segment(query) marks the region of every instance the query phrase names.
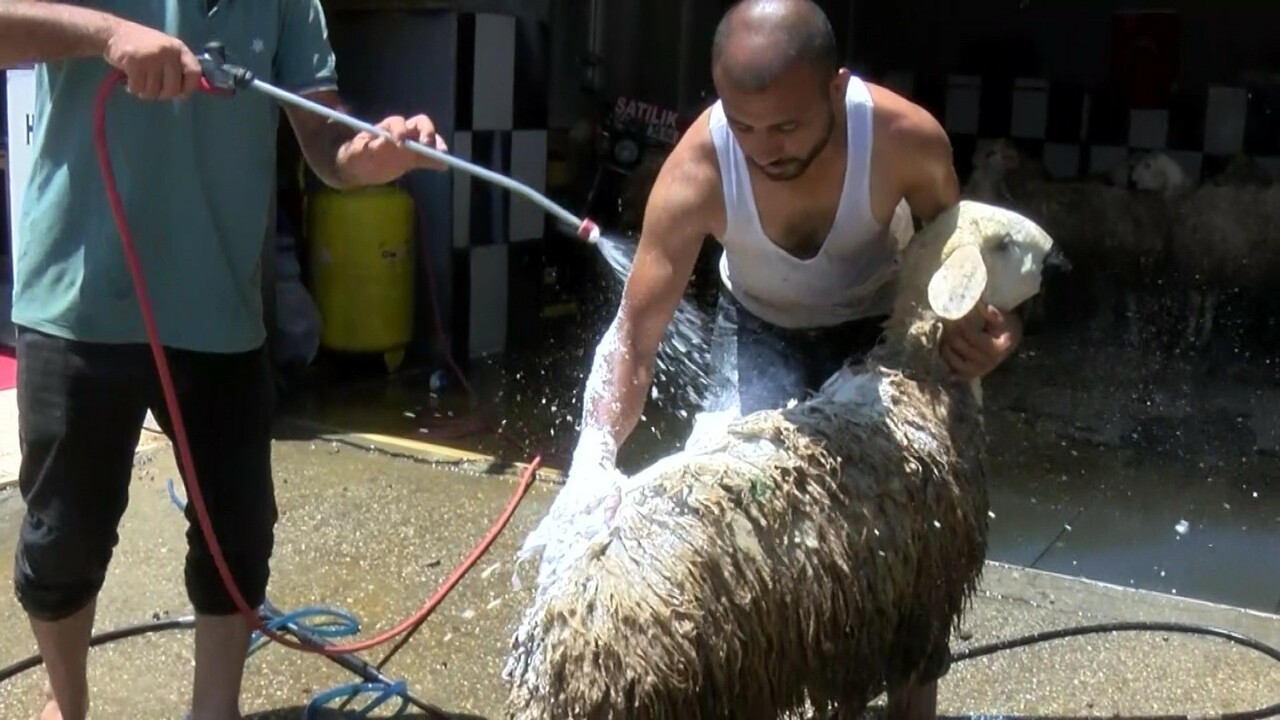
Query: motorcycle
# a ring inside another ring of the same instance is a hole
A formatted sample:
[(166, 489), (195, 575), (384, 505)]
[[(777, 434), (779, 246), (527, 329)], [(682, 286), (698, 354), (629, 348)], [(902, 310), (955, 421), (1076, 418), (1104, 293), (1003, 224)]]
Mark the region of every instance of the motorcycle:
[(625, 96), (615, 100), (598, 128), (595, 145), (596, 170), (586, 200), (586, 214), (603, 226), (628, 237), (638, 236), (648, 195), (666, 158), (675, 146), (687, 125), (675, 110)]
[[(581, 149), (578, 177), (590, 180), (579, 185), (574, 204), (583, 207), (582, 215), (596, 221), (610, 242), (622, 244), (625, 255), (632, 255), (637, 245), (650, 192), (665, 161), (702, 108), (683, 116), (674, 109), (629, 96), (619, 96), (610, 101), (596, 102), (595, 122), (585, 118), (572, 135), (573, 145)], [(543, 282), (557, 314), (571, 314), (606, 323), (622, 285), (611, 267), (601, 261), (597, 249), (572, 243), (549, 246)], [(713, 306), (719, 282), (716, 266), (720, 251), (720, 245), (710, 236), (704, 240), (689, 288), (700, 304)], [(585, 307), (581, 306), (584, 298), (596, 298)], [(598, 303), (601, 298), (615, 298)]]

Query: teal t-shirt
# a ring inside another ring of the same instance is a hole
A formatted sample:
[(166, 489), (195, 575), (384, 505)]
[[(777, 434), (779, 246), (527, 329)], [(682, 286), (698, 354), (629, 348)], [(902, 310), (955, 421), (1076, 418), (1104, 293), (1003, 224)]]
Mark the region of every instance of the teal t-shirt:
[[(136, 99), (121, 86), (109, 100), (106, 119), (111, 161), (132, 232), (162, 342), (169, 347), (211, 352), (240, 352), (258, 347), (265, 341), (261, 287), (261, 264), (276, 173), (277, 128), (281, 115), (278, 102), (248, 88), (228, 97), (197, 93), (186, 100), (161, 102)], [(97, 343), (145, 343), (146, 336), (132, 280), (106, 194), (94, 141), (94, 96), (111, 67), (100, 58), (90, 58), (37, 65), (32, 167), (23, 203), (15, 272), (13, 323), (59, 336)], [(222, 42), (232, 62), (250, 68), (259, 78), (296, 93), (336, 88), (335, 64), (320, 0), (219, 0), (211, 11), (204, 0), (98, 0), (84, 3), (179, 37), (198, 55), (208, 41)]]

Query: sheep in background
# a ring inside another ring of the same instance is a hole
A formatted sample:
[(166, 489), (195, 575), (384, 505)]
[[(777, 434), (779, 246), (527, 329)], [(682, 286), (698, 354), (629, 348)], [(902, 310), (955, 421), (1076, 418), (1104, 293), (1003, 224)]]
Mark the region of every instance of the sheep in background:
[(1218, 186), (1242, 186), (1265, 187), (1274, 184), (1274, 177), (1268, 169), (1254, 158), (1239, 153), (1234, 155), (1222, 172), (1205, 180), (1204, 184)]
[[(1276, 281), (1280, 279), (1280, 268), (1273, 268), (1263, 273), (1264, 286), (1260, 292), (1254, 292), (1252, 296), (1253, 326), (1244, 332), (1250, 333), (1250, 342), (1265, 353), (1270, 353), (1280, 361), (1280, 298), (1274, 290)], [(1204, 184), (1219, 185), (1261, 187), (1272, 187), (1277, 181), (1276, 170), (1252, 157), (1240, 153), (1233, 156), (1227, 167), (1217, 174), (1206, 179)], [(1269, 256), (1277, 252), (1273, 244), (1261, 251)], [(1270, 243), (1280, 242), (1280, 238), (1273, 236)]]
[[(1257, 175), (1249, 169), (1250, 161), (1238, 161), (1214, 183), (1196, 184), (1169, 155), (1157, 152), (1144, 155), (1134, 167), (1132, 178), (1138, 188), (1160, 193), (1168, 216), (1170, 231), (1170, 249), (1187, 304), (1184, 340), (1189, 346), (1204, 349), (1212, 337), (1216, 309), (1223, 289), (1235, 287), (1254, 292), (1270, 292), (1280, 279), (1280, 186), (1249, 181)], [(1251, 184), (1235, 185), (1242, 180)]]
[(1117, 164), (1106, 174), (1107, 182), (1123, 190), (1126, 201), (1107, 222), (1114, 229), (1107, 266), (1102, 272), (1123, 297), (1123, 306), (1114, 305), (1128, 320), (1128, 336), (1131, 345), (1138, 346), (1144, 327), (1155, 338), (1163, 335), (1169, 310), (1167, 298), (1171, 264), (1170, 235), (1170, 219), (1164, 199), (1160, 194), (1136, 186), (1132, 181), (1132, 173), (1141, 157), (1134, 155)]
[(895, 306), (881, 343), (861, 364), (842, 367), (812, 398), (786, 409), (756, 412), (713, 432), (706, 442), (663, 459), (627, 481), (609, 528), (573, 557), (562, 557), (539, 586), (516, 631), (504, 676), (511, 684), (506, 716), (520, 720), (773, 718), (809, 703), (820, 712), (835, 705), (853, 717), (885, 687), (899, 687), (920, 673), (945, 667), (948, 640), (979, 580), (986, 550), (988, 514), (980, 386), (954, 383), (938, 349), (943, 318), (965, 317), (981, 299), (1008, 313), (1038, 292), (1054, 241), (1037, 225), (1011, 211), (966, 200), (918, 231), (903, 253)]
[(1165, 217), (1160, 199), (1152, 194), (1136, 193), (1129, 188), (1127, 166), (1123, 163), (1104, 175), (1073, 179), (1053, 179), (1042, 165), (1024, 156), (1009, 139), (980, 142), (974, 156), (974, 169), (964, 192), (971, 198), (1003, 206), (1026, 215), (1050, 232), (1074, 267), (1076, 290), (1066, 302), (1078, 310), (1080, 298), (1099, 298), (1110, 317), (1125, 318), (1130, 344), (1139, 345), (1141, 331), (1150, 324), (1147, 310), (1155, 293), (1153, 283), (1165, 253)]
[(1019, 187), (1028, 182), (1042, 182), (1052, 179), (1042, 163), (1021, 153), (1014, 142), (1006, 138), (984, 139), (976, 141), (971, 161), (972, 171), (961, 194), (984, 203), (1012, 202), (1014, 198), (1010, 193), (1010, 186)]

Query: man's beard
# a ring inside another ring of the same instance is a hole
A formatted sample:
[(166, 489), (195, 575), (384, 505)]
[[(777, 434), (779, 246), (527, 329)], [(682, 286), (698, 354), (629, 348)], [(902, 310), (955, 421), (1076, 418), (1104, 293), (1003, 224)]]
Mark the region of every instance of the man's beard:
[(828, 110), (828, 127), (821, 140), (815, 144), (814, 148), (801, 158), (791, 158), (774, 162), (767, 165), (756, 164), (762, 173), (771, 180), (782, 182), (794, 180), (802, 176), (808, 169), (817, 156), (827, 147), (834, 132), (835, 122), (835, 111)]

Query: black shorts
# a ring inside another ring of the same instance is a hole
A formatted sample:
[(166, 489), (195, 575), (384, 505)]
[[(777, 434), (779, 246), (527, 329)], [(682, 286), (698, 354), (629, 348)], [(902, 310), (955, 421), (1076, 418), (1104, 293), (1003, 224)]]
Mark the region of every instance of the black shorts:
[[(15, 558), (14, 581), (18, 601), (34, 618), (51, 621), (65, 618), (85, 606), (101, 589), (118, 538), (117, 527), (127, 505), (134, 455), (148, 408), (172, 439), (171, 425), (151, 351), (147, 345), (88, 344), (67, 340), (27, 328), (17, 328), (17, 396), (22, 457), (19, 485), (26, 507)], [(169, 350), (167, 356), (205, 504), (223, 554), (246, 600), (255, 607), (264, 601), (277, 517), (271, 469), (271, 431), (274, 385), (268, 353), (262, 348), (247, 353), (216, 354)], [(194, 504), (187, 503), (187, 551), (184, 586), (198, 614), (231, 615), (237, 609), (224, 587), (195, 518)]]
[(781, 409), (792, 399), (801, 401), (814, 392), (849, 359), (858, 360), (874, 347), (881, 335), (885, 316), (861, 319), (828, 327), (801, 330), (784, 328), (771, 324), (751, 313), (722, 286), (720, 293), (711, 346), (712, 388), (705, 410), (720, 411), (736, 408), (744, 415), (764, 409)]

